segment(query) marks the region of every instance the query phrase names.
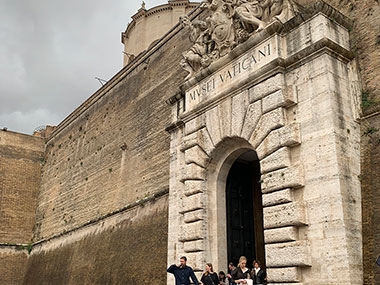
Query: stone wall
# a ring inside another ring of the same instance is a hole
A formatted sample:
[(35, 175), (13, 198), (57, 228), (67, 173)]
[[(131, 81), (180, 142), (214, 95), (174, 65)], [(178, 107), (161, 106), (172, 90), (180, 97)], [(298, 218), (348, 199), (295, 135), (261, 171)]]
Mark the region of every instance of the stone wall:
[(35, 221), (35, 209), (37, 202), (38, 191), (40, 184), (40, 171), (43, 160), (44, 143), (43, 139), (7, 131), (0, 131), (0, 243), (27, 243), (31, 241), (32, 237), (32, 232)]
[(181, 51), (187, 47), (186, 37), (180, 32), (163, 47), (157, 50), (141, 64), (129, 67), (126, 71), (122, 71), (111, 80), (115, 84), (109, 84), (88, 100), (64, 121), (59, 126), (47, 144), (45, 164), (43, 170), (37, 215), (36, 229), (34, 233), (34, 240), (38, 241), (75, 228), (97, 218), (108, 214), (145, 197), (168, 188), (169, 172), (169, 136), (165, 131), (165, 126), (169, 123), (170, 109), (164, 101), (175, 93), (184, 75), (179, 66)]
[(151, 284), (165, 284), (166, 278), (167, 236), (167, 223), (168, 219), (167, 210), (168, 203), (166, 195), (154, 201), (139, 205), (130, 210), (118, 214), (73, 232), (35, 246), (30, 257), (25, 278), (23, 284), (126, 284), (130, 285)]
[(17, 250), (15, 246), (0, 246), (0, 285), (21, 284), (23, 282), (27, 264), (28, 254), (26, 250), (21, 250), (19, 247)]
[(40, 184), (40, 176), (41, 164), (43, 160), (43, 153), (45, 145), (43, 139), (7, 131), (0, 131), (0, 277), (0, 284), (21, 284), (23, 279), (26, 266), (28, 253), (25, 248), (32, 239), (32, 233), (35, 222), (35, 209), (37, 202), (38, 191)]
[(362, 153), (362, 172), (361, 176), (362, 184), (363, 226), (363, 246), (364, 268), (364, 284), (378, 284), (380, 281), (380, 267), (375, 263), (380, 254), (380, 178), (379, 174), (380, 160), (380, 116), (377, 115), (366, 119), (362, 123), (362, 129), (361, 127), (362, 137), (361, 151)]
[(109, 281), (115, 284), (166, 284), (168, 202), (167, 197), (169, 178), (169, 134), (164, 130), (170, 120), (170, 107), (164, 102), (176, 92), (185, 75), (178, 64), (182, 51), (189, 47), (187, 36), (178, 29), (142, 59), (124, 68), (102, 88), (85, 102), (59, 125), (47, 142), (36, 215), (36, 225), (33, 239), (35, 243), (29, 261), (24, 284), (47, 284), (53, 282), (69, 284), (104, 284)]
[[(377, 199), (380, 187), (376, 179), (376, 174), (378, 169), (379, 155), (379, 150), (375, 142), (379, 135), (377, 132), (370, 136), (366, 135), (369, 130), (374, 130), (379, 129), (380, 121), (379, 111), (380, 107), (380, 2), (371, 0), (358, 1), (352, 0), (324, 0), (328, 3), (353, 20), (353, 26), (350, 32), (351, 48), (354, 52), (358, 65), (362, 88), (362, 123), (361, 132), (362, 136), (361, 143), (361, 171), (363, 211), (363, 232), (364, 284), (376, 284), (380, 282), (380, 268), (374, 263), (379, 255), (380, 257), (380, 233), (377, 231), (379, 222), (375, 219), (380, 215), (380, 208), (376, 206), (380, 204)], [(314, 0), (298, 0), (299, 3), (307, 6), (314, 2)]]

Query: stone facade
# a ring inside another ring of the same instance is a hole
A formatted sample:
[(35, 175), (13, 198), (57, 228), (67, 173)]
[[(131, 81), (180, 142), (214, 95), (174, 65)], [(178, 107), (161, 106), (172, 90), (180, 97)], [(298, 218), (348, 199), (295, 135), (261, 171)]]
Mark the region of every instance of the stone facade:
[[(201, 273), (206, 262), (211, 262), (218, 268), (226, 270), (227, 266), (224, 199), (226, 172), (238, 155), (249, 149), (255, 150), (262, 165), (262, 191), (263, 195), (266, 262), (270, 283), (301, 282), (308, 284), (359, 284), (362, 279), (362, 248), (360, 174), (360, 154), (358, 146), (360, 141), (359, 107), (357, 103), (360, 97), (356, 66), (349, 45), (350, 22), (326, 4), (320, 2), (284, 24), (274, 22), (239, 46), (234, 51), (195, 74), (182, 86), (183, 96), (172, 97), (174, 124), (167, 129), (171, 132), (171, 149), (168, 265), (184, 254), (190, 256), (195, 270)], [(168, 284), (174, 282), (168, 278)]]
[[(203, 8), (198, 8), (119, 72), (105, 85), (57, 126), (47, 139), (0, 131), (0, 221), (0, 284), (172, 284), (171, 276), (166, 274), (165, 267), (184, 253), (198, 274), (203, 271), (205, 262), (212, 262), (217, 269), (226, 271), (225, 192), (227, 172), (237, 157), (248, 151), (256, 152), (260, 165), (266, 263), (270, 284), (376, 284), (380, 281), (379, 268), (374, 264), (379, 253), (380, 236), (377, 225), (379, 213), (378, 153), (379, 125), (378, 115), (379, 51), (377, 42), (379, 6), (369, 1), (328, 1), (336, 10), (320, 1), (296, 1), (309, 9), (295, 9), (279, 21), (263, 20), (266, 24), (260, 29), (248, 30), (250, 36), (239, 42), (225, 57), (215, 58), (190, 75), (181, 69), (195, 43), (188, 37), (192, 24), (202, 29), (200, 22), (208, 18)], [(138, 274), (142, 266), (151, 274)], [(343, 11), (353, 22), (337, 11)]]

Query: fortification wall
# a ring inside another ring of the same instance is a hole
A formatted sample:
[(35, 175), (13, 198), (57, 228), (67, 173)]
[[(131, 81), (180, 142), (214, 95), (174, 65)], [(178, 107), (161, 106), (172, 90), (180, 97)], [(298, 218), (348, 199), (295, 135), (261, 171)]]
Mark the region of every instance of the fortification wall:
[(0, 284), (21, 284), (23, 279), (27, 260), (26, 244), (30, 243), (32, 238), (32, 233), (35, 222), (35, 209), (37, 202), (38, 191), (40, 182), (40, 172), (44, 149), (45, 145), (43, 139), (8, 131), (0, 131), (0, 277)]
[[(24, 284), (50, 284), (55, 282), (67, 284), (104, 284), (108, 282), (115, 284), (165, 284), (166, 278), (168, 206), (169, 160), (169, 134), (164, 130), (170, 121), (170, 110), (165, 101), (178, 91), (177, 89), (186, 74), (178, 64), (181, 58), (181, 52), (189, 47), (186, 34), (177, 30), (162, 47), (157, 46), (155, 51), (141, 63), (129, 66), (116, 75), (110, 82), (63, 121), (47, 143), (46, 153), (36, 215), (36, 227), (34, 233), (34, 241), (38, 243), (33, 247), (25, 277)], [(140, 268), (145, 268), (142, 275)]]
[(159, 199), (137, 206), (130, 210), (113, 216), (99, 223), (93, 224), (71, 233), (34, 247), (28, 263), (24, 284), (126, 284), (130, 285), (149, 284), (165, 284), (166, 277), (167, 235), (168, 207), (167, 195)]
[(82, 111), (66, 126), (61, 126), (47, 144), (45, 164), (43, 170), (41, 188), (37, 210), (37, 224), (34, 239), (38, 241), (80, 226), (90, 221), (118, 210), (129, 204), (160, 191), (168, 189), (169, 171), (169, 135), (164, 131), (170, 120), (170, 111), (164, 101), (175, 93), (184, 75), (178, 64), (184, 46), (189, 44), (185, 39), (183, 34), (178, 34), (163, 47), (158, 50), (118, 83), (93, 103), (86, 103), (86, 108)]
[(27, 243), (31, 241), (35, 218), (35, 210), (40, 182), (40, 170), (43, 157), (43, 153), (45, 145), (43, 139), (8, 131), (0, 131), (0, 234), (0, 243)]

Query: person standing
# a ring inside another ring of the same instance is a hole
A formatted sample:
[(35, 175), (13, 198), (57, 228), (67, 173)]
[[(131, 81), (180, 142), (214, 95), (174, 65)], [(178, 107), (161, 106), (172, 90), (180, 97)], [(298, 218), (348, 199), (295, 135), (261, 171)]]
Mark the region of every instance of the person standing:
[(199, 285), (199, 283), (196, 277), (192, 268), (186, 265), (187, 261), (187, 258), (183, 255), (180, 259), (180, 264), (174, 264), (170, 266), (167, 270), (167, 272), (173, 274), (175, 277), (175, 285), (190, 285), (190, 279), (191, 277), (192, 281), (195, 285)]
[(235, 263), (230, 262), (228, 266), (229, 271), (228, 272), (227, 277), (230, 285), (236, 285), (236, 283), (232, 281), (232, 277), (231, 275), (232, 273), (236, 268), (234, 264)]
[(211, 263), (207, 263), (206, 266), (206, 270), (204, 274), (202, 275), (201, 280), (202, 284), (207, 285), (217, 285), (219, 284), (218, 275), (213, 271), (213, 267)]
[(252, 279), (250, 274), (250, 270), (246, 267), (247, 262), (247, 258), (245, 256), (241, 256), (239, 260), (239, 263), (236, 269), (231, 273), (232, 281), (238, 284), (248, 284), (247, 279)]
[(220, 271), (219, 274), (219, 285), (228, 285), (230, 284), (229, 281), (226, 276), (224, 272), (222, 271)]
[(254, 270), (252, 270), (254, 282), (254, 284), (266, 284), (266, 280), (267, 278), (265, 270), (261, 268), (261, 262), (257, 260), (256, 260), (253, 262)]

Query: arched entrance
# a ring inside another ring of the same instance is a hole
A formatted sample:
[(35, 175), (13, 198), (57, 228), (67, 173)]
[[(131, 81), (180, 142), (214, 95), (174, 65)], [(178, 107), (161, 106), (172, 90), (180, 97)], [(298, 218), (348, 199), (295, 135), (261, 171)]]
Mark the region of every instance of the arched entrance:
[(255, 152), (251, 150), (240, 155), (233, 163), (227, 176), (226, 187), (226, 216), (227, 238), (227, 254), (229, 262), (238, 263), (239, 257), (243, 255), (247, 257), (249, 267), (251, 266), (254, 259), (258, 259), (264, 263), (265, 261), (263, 227), (263, 216), (262, 199), (260, 183), (260, 164)]

